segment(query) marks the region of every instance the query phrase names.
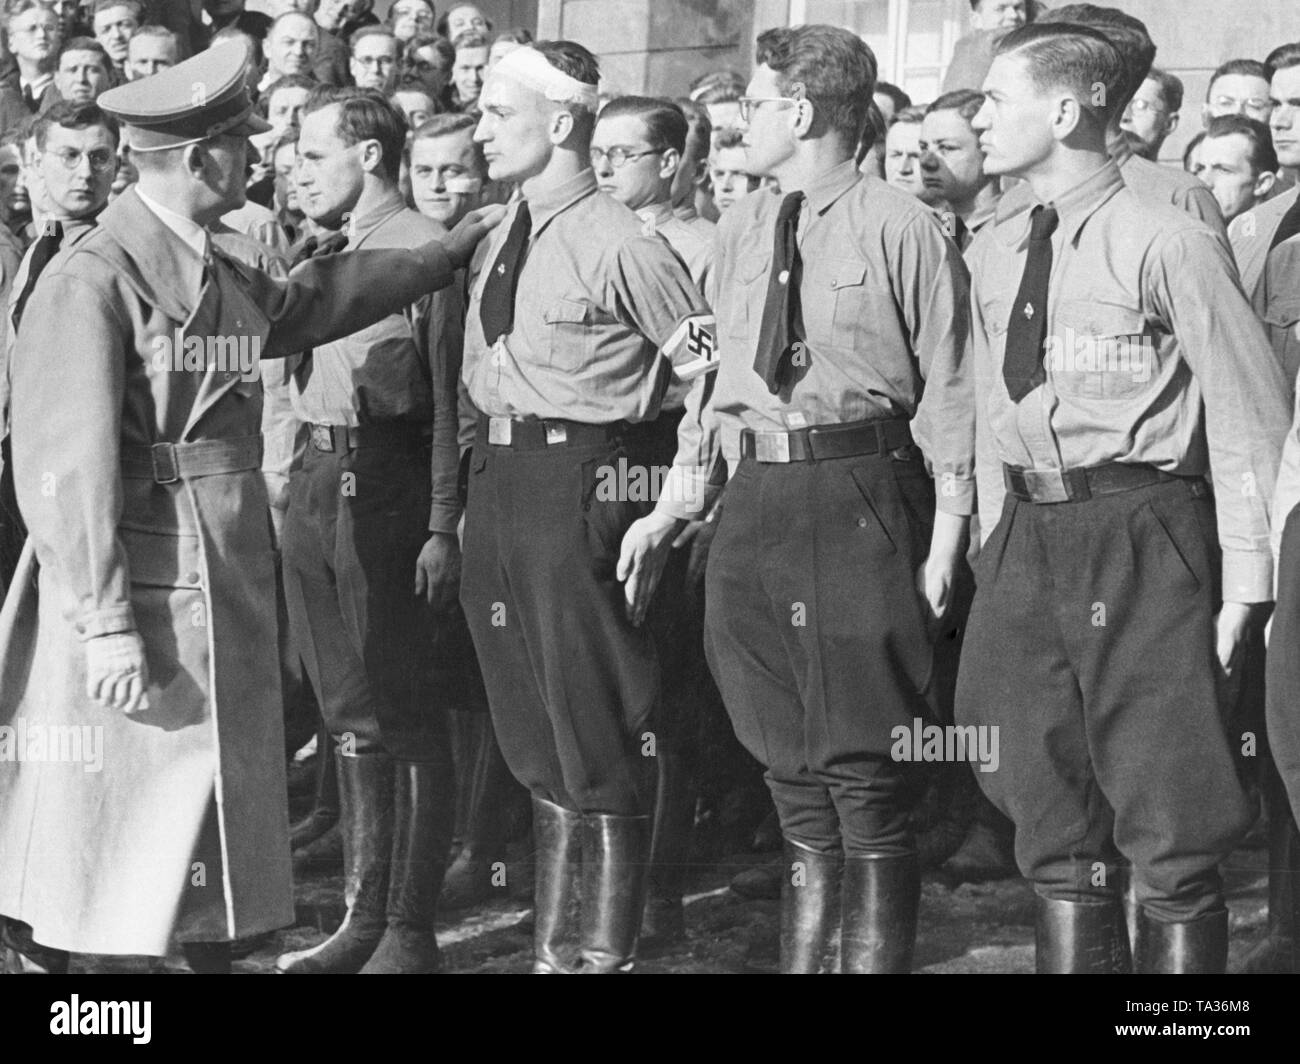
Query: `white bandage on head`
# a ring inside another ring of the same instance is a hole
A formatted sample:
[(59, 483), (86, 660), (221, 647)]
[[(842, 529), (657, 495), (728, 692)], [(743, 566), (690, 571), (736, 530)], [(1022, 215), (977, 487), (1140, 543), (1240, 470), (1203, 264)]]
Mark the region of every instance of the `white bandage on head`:
[(520, 47), (506, 54), (493, 69), (490, 76), (509, 78), (559, 104), (577, 106), (595, 113), (598, 108), (597, 87), (579, 81), (551, 65), (543, 55), (532, 47)]

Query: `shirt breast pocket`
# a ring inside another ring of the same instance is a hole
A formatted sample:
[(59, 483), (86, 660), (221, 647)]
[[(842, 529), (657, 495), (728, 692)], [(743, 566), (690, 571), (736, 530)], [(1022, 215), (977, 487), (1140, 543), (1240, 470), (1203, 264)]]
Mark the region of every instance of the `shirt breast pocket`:
[(770, 259), (759, 256), (738, 261), (733, 274), (735, 285), (731, 290), (722, 290), (718, 294), (717, 323), (720, 335), (738, 341), (756, 340), (766, 299), (767, 282), (771, 267)]
[(1045, 340), (1044, 353), (1045, 365), (1059, 395), (1091, 400), (1126, 400), (1142, 394), (1158, 371), (1157, 349), (1144, 315), (1139, 309), (1118, 303), (1083, 300), (1066, 300), (1061, 303), (1056, 316), (1056, 328)]
[(1288, 381), (1294, 381), (1300, 371), (1300, 294), (1287, 293), (1276, 298), (1271, 298), (1262, 319), (1269, 333), (1270, 342)]
[(592, 354), (595, 307), (584, 301), (565, 298), (557, 300), (545, 309), (543, 316), (546, 334), (547, 365), (555, 366), (579, 366), (586, 362)]
[(867, 262), (861, 260), (849, 259), (828, 259), (822, 268), (829, 274), (830, 297), (832, 301), (831, 328), (828, 340), (833, 347), (850, 350), (855, 349), (864, 322), (869, 316), (881, 312), (879, 294), (868, 282)]

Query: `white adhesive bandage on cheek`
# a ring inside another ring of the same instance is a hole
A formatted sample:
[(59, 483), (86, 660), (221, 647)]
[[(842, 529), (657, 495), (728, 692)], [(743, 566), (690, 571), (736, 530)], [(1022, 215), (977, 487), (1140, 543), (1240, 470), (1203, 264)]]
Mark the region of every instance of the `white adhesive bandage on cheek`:
[(470, 176), (459, 176), (446, 179), (444, 186), (447, 192), (455, 194), (470, 195), (479, 193), (483, 182), (478, 178)]
[(521, 47), (509, 53), (497, 63), (490, 77), (504, 77), (515, 81), (557, 103), (579, 106), (594, 112), (598, 109), (597, 87), (579, 81), (551, 65), (541, 53), (530, 47)]

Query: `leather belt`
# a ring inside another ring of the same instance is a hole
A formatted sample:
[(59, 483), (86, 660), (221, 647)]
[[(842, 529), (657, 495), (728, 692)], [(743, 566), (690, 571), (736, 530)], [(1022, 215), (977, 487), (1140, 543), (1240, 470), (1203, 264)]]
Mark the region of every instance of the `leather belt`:
[(787, 463), (811, 461), (884, 453), (910, 446), (913, 442), (909, 422), (904, 419), (884, 419), (818, 426), (785, 432), (743, 429), (740, 439), (740, 457), (764, 463)]
[(597, 445), (625, 439), (651, 440), (657, 422), (645, 422), (634, 424), (624, 421), (598, 425), (558, 419), (517, 419), (480, 415), (479, 437), (489, 445), (521, 450), (540, 450), (552, 447)]
[(1123, 463), (1113, 462), (1090, 467), (1081, 467), (1069, 470), (1052, 469), (1032, 470), (1003, 464), (1004, 480), (1008, 492), (1020, 500), (1040, 504), (1086, 501), (1094, 497), (1121, 493), (1167, 481), (1183, 480), (1195, 487), (1199, 484), (1207, 494), (1210, 489), (1202, 477), (1182, 476), (1165, 472), (1145, 463)]
[(392, 421), (356, 426), (334, 425), (309, 423), (310, 441), (315, 450), (327, 453), (342, 453), (361, 448), (380, 447), (403, 448), (418, 448), (428, 443), (431, 438), (430, 426), (415, 422)]
[(260, 469), (262, 460), (262, 437), (258, 435), (181, 443), (161, 442), (151, 446), (124, 445), (121, 450), (121, 467), (124, 478), (147, 479), (162, 484), (172, 483), (182, 479), (217, 474)]

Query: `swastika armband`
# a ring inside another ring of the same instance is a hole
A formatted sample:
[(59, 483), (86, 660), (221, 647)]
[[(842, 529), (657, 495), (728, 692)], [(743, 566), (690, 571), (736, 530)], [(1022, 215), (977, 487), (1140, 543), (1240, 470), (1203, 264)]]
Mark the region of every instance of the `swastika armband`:
[(717, 369), (719, 365), (716, 346), (715, 317), (711, 314), (699, 314), (684, 318), (662, 349), (662, 353), (673, 363), (674, 373), (679, 380), (688, 381)]

